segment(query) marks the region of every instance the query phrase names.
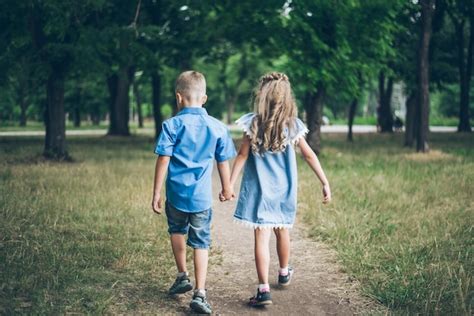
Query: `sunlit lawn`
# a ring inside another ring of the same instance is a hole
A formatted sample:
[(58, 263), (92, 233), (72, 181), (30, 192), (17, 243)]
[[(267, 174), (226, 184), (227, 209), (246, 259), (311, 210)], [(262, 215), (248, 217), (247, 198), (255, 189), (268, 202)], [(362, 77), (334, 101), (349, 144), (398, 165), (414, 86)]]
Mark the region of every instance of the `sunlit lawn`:
[[(152, 152), (154, 143), (151, 138), (135, 136), (131, 138), (69, 138), (69, 151), (77, 162), (60, 164), (44, 162), (38, 156), (42, 149), (42, 138), (0, 138), (0, 314), (21, 313), (45, 314), (70, 312), (89, 313), (158, 313), (177, 310), (165, 293), (175, 273), (164, 217), (155, 216), (150, 210), (154, 156)], [(327, 207), (320, 208), (320, 192), (315, 190), (317, 182), (304, 164), (300, 163), (300, 216), (309, 224), (312, 238), (323, 239), (336, 249), (347, 271), (361, 281), (363, 292), (398, 311), (414, 313), (469, 314), (472, 297), (472, 241), (474, 169), (474, 144), (472, 136), (449, 134), (433, 134), (431, 144), (435, 152), (427, 156), (416, 155), (400, 146), (401, 136), (357, 135), (354, 145), (346, 143), (343, 135), (325, 135), (322, 161), (333, 188), (334, 202)]]
[(314, 180), (309, 168), (300, 163), (300, 214), (311, 227), (311, 236), (327, 241), (336, 249), (347, 271), (361, 281), (364, 292), (397, 311), (413, 313), (451, 315), (472, 314), (473, 238), (474, 208), (474, 135), (436, 134), (431, 136), (432, 153), (425, 155), (401, 148), (402, 135), (374, 136), (357, 136), (354, 144), (349, 144), (340, 137), (327, 137), (324, 141), (325, 146), (321, 159), (331, 181), (334, 201), (327, 207), (320, 207), (320, 193), (314, 190)]

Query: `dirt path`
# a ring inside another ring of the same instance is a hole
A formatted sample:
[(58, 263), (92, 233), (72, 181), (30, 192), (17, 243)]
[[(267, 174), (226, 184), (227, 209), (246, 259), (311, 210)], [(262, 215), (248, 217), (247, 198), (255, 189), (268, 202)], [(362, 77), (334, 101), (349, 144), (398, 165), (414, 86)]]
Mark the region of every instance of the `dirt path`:
[[(221, 203), (215, 199), (213, 218), (213, 245), (222, 256), (222, 261), (209, 266), (208, 285), (209, 300), (213, 307), (214, 313), (223, 315), (244, 314), (257, 315), (261, 314), (284, 315), (350, 315), (375, 309), (375, 304), (360, 296), (357, 291), (357, 284), (341, 271), (335, 259), (333, 252), (322, 244), (311, 241), (304, 237), (302, 223), (297, 223), (291, 233), (292, 239), (292, 252), (290, 261), (295, 270), (295, 274), (291, 285), (286, 289), (279, 289), (277, 285), (277, 275), (278, 263), (275, 246), (275, 237), (272, 235), (272, 250), (271, 255), (272, 261), (270, 269), (273, 304), (265, 309), (255, 309), (247, 306), (248, 299), (255, 294), (257, 282), (253, 252), (253, 231), (247, 227), (234, 223), (232, 217), (236, 202)], [(214, 180), (214, 196), (218, 192), (217, 179)]]

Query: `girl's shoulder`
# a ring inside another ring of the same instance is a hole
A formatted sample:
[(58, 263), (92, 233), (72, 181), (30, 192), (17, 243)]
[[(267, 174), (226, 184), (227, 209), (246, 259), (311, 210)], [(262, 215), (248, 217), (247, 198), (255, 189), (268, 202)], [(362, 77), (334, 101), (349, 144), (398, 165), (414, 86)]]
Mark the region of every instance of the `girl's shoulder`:
[(251, 132), (250, 128), (253, 120), (256, 115), (256, 114), (251, 112), (243, 115), (235, 122), (239, 128), (240, 127), (247, 135), (251, 136)]
[[(287, 143), (296, 144), (300, 138), (305, 136), (309, 131), (305, 124), (304, 124), (302, 120), (296, 117), (293, 122), (290, 123), (285, 132), (287, 136)], [(252, 112), (243, 115), (235, 122), (237, 126), (241, 128), (246, 135), (252, 136), (251, 128), (252, 122), (256, 115), (256, 114)]]
[(293, 124), (290, 124), (290, 126), (288, 129), (288, 141), (293, 144), (298, 142), (300, 138), (305, 136), (309, 131), (305, 124), (302, 121), (302, 120), (296, 117), (294, 120)]

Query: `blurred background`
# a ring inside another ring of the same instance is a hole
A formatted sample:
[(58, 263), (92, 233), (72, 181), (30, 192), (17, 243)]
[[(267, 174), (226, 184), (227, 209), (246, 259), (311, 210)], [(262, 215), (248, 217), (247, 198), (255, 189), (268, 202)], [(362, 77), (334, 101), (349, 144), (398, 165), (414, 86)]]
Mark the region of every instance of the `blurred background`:
[(419, 151), (427, 151), (427, 131), (429, 125), (452, 126), (454, 131), (471, 132), (470, 112), (473, 107), (473, 85), (471, 80), (473, 51), (473, 3), (467, 0), (391, 1), (372, 0), (368, 1), (183, 1), (149, 0), (127, 1), (17, 1), (5, 0), (1, 2), (0, 61), (0, 131), (46, 130), (45, 156), (60, 160), (67, 156), (64, 129), (107, 129), (108, 135), (130, 135), (131, 130), (146, 127), (159, 132), (162, 121), (176, 112), (174, 96), (174, 80), (181, 71), (194, 69), (204, 73), (207, 79), (209, 100), (206, 107), (210, 114), (230, 124), (243, 113), (251, 110), (250, 102), (253, 88), (261, 75), (272, 70), (286, 72), (290, 78), (302, 117), (310, 128), (308, 139), (314, 150), (320, 152), (320, 124), (348, 125), (357, 124), (376, 126), (381, 133), (406, 130), (405, 145), (412, 146), (415, 142)]

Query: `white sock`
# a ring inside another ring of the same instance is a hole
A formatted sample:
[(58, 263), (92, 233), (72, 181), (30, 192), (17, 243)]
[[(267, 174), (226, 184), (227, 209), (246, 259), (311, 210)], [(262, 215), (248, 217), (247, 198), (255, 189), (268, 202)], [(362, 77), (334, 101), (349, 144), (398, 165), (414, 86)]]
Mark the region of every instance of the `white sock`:
[(206, 297), (206, 290), (204, 289), (195, 289), (194, 292), (194, 294), (200, 294), (200, 296)]
[(258, 288), (259, 292), (269, 292), (270, 290), (270, 288), (269, 284), (259, 284)]
[(289, 271), (288, 270), (288, 266), (287, 266), (283, 268), (281, 268), (279, 269), (279, 273), (281, 276), (285, 276), (288, 275)]
[(180, 278), (186, 276), (188, 276), (188, 272), (186, 271), (181, 272), (177, 273), (177, 277)]

